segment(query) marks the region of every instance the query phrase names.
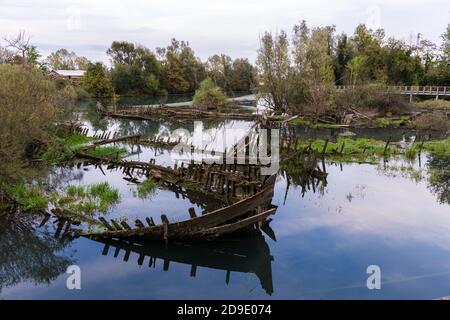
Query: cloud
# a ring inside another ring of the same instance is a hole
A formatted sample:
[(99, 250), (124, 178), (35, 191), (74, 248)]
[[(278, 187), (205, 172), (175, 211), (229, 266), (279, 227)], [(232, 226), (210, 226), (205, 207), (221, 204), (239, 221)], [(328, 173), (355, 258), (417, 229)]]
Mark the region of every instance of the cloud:
[(22, 0), (0, 0), (0, 17), (1, 33), (11, 36), (24, 29), (33, 36), (32, 40), (45, 54), (62, 47), (75, 51), (80, 55), (85, 55), (95, 60), (107, 61), (106, 50), (113, 40), (126, 40), (141, 43), (151, 48), (166, 45), (172, 37), (189, 41), (198, 55), (204, 59), (215, 53), (225, 53), (234, 57), (243, 56), (254, 60), (258, 44), (258, 38), (265, 30), (276, 31), (283, 29), (291, 29), (293, 24), (302, 19), (307, 20), (310, 25), (336, 25), (338, 31), (352, 33), (356, 25), (360, 23), (378, 24), (386, 29), (387, 35), (393, 35), (408, 40), (411, 34), (421, 33), (433, 41), (438, 42), (449, 20), (448, 4), (441, 0), (432, 0), (425, 7), (420, 0), (374, 1), (368, 5), (355, 0), (330, 2), (322, 0), (311, 1), (283, 0), (251, 0), (245, 1), (231, 0), (223, 2), (204, 0), (192, 0), (188, 1), (176, 0), (129, 1), (109, 0), (89, 1), (85, 0), (69, 1), (44, 0), (40, 1)]

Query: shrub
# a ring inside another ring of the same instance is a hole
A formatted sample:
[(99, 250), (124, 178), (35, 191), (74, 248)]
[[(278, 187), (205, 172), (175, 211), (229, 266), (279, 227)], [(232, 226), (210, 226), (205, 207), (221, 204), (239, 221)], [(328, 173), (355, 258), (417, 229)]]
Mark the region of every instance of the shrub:
[(41, 71), (25, 66), (2, 64), (0, 70), (0, 178), (19, 175), (27, 162), (27, 157), (39, 151), (40, 147), (50, 141), (54, 122), (57, 118), (59, 109), (58, 107), (61, 103), (61, 96), (53, 82), (47, 79)]
[(367, 109), (375, 111), (384, 116), (389, 113), (396, 114), (401, 114), (407, 112), (410, 108), (407, 101), (402, 96), (392, 92), (389, 92), (385, 86), (373, 85), (367, 86), (358, 86), (354, 88), (350, 88), (342, 91), (338, 91), (336, 95), (336, 106), (338, 109), (350, 107), (356, 109)]
[(193, 106), (197, 108), (204, 109), (216, 109), (220, 108), (224, 106), (226, 101), (226, 98), (222, 91), (219, 87), (215, 86), (211, 79), (208, 78), (201, 82), (199, 89), (197, 90), (193, 99)]
[(414, 128), (421, 129), (445, 130), (449, 129), (449, 121), (445, 112), (438, 111), (434, 111), (434, 112), (424, 114), (420, 116), (411, 122)]

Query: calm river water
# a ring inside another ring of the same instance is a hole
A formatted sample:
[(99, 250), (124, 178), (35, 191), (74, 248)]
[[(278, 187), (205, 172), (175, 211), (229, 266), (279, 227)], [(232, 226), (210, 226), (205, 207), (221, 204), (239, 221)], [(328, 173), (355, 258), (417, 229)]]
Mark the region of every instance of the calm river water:
[[(293, 182), (288, 185), (285, 175), (278, 175), (273, 202), (278, 208), (271, 224), (277, 241), (264, 234), (239, 235), (217, 244), (188, 245), (174, 244), (167, 247), (156, 242), (138, 246), (108, 245), (82, 238), (74, 240), (55, 238), (56, 225), (50, 221), (39, 227), (42, 218), (25, 217), (18, 223), (0, 219), (0, 297), (4, 299), (339, 299), (431, 299), (450, 295), (450, 205), (448, 174), (450, 159), (441, 159), (424, 154), (413, 162), (393, 161), (377, 164), (335, 164), (327, 162), (328, 181), (314, 190), (304, 190)], [(170, 190), (160, 188), (148, 199), (135, 198), (134, 185), (125, 180), (122, 172), (87, 166), (56, 168), (51, 175), (60, 189), (69, 183), (85, 185), (95, 182), (107, 181), (121, 192), (121, 202), (108, 213), (109, 217), (153, 217), (159, 221), (160, 214), (166, 214), (170, 220), (188, 219), (188, 208), (195, 207), (198, 212), (210, 204), (197, 199), (184, 199)], [(92, 131), (116, 131), (122, 134), (140, 133), (145, 136), (166, 135), (181, 127), (193, 130), (193, 122), (178, 124), (122, 120), (100, 121), (94, 115), (83, 112), (79, 116)], [(172, 165), (172, 159), (169, 151), (127, 146), (132, 154), (128, 158), (144, 161), (155, 158), (158, 164)], [(360, 136), (407, 141), (415, 133), (402, 130), (367, 130), (353, 131)], [(71, 291), (66, 288), (66, 267), (75, 264), (81, 268), (82, 289)], [(381, 270), (382, 290), (368, 290), (366, 267), (376, 264)], [(248, 128), (252, 123), (233, 121), (216, 121), (203, 124), (205, 128), (219, 131), (225, 128)], [(339, 131), (295, 128), (301, 138), (336, 137)], [(429, 167), (447, 170), (447, 177), (430, 180), (427, 171)]]

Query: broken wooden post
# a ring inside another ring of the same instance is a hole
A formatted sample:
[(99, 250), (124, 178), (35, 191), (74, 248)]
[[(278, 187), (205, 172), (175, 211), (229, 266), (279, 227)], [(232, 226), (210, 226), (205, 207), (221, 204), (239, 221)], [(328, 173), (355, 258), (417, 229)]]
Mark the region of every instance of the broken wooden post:
[(105, 244), (104, 248), (102, 252), (103, 257), (104, 256), (107, 256), (109, 251), (110, 246), (109, 244)]
[(140, 219), (136, 219), (135, 222), (135, 224), (137, 228), (145, 228), (145, 225), (143, 223)]
[(147, 223), (150, 227), (155, 226), (155, 224), (153, 218), (146, 217), (146, 221)]
[(326, 150), (329, 142), (328, 138), (325, 142), (324, 147), (322, 151), (322, 157), (323, 159), (326, 153)]
[(191, 268), (190, 277), (196, 277), (197, 267), (196, 265), (192, 265)]
[(169, 221), (166, 215), (161, 215), (161, 220), (163, 224), (163, 229), (164, 229), (163, 233), (163, 237), (166, 244), (168, 244), (169, 232), (168, 228), (169, 224)]
[(189, 213), (191, 218), (196, 218), (197, 216), (194, 208), (189, 208)]
[(389, 145), (391, 141), (391, 137), (390, 136), (385, 146), (383, 154), (385, 156), (388, 150)]
[(143, 254), (142, 253), (139, 257), (138, 261), (138, 265), (141, 266), (142, 266), (145, 259), (145, 255)]
[(122, 226), (119, 224), (113, 219), (111, 219), (111, 221), (114, 227), (117, 231), (123, 230)]
[(104, 217), (100, 217), (99, 220), (109, 231), (114, 231), (114, 229), (107, 221)]

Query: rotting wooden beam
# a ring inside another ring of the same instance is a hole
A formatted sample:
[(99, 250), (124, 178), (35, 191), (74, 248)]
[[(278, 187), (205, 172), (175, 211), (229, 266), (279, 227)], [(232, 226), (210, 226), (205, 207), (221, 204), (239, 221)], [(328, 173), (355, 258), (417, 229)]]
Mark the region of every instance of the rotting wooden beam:
[(141, 220), (140, 219), (136, 219), (135, 222), (136, 227), (141, 228), (145, 228), (145, 226)]
[(128, 230), (132, 230), (132, 229), (126, 221), (122, 221), (120, 224), (126, 229)]
[(115, 230), (107, 221), (104, 217), (100, 217), (99, 220), (108, 230), (113, 231)]
[(155, 222), (154, 222), (153, 218), (146, 217), (146, 221), (147, 223), (150, 227), (155, 226)]
[(123, 227), (113, 219), (111, 219), (111, 221), (114, 227), (117, 231), (123, 230)]

